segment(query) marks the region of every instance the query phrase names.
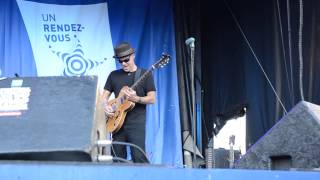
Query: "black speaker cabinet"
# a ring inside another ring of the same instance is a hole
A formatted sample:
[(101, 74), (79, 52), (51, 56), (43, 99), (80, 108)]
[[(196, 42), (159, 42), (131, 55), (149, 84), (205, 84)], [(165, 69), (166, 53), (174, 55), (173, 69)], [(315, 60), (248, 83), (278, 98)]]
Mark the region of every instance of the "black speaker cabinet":
[(240, 160), (236, 162), (235, 167), (237, 168), (252, 169), (278, 169), (282, 170), (295, 169), (311, 169), (320, 167), (320, 106), (307, 102), (301, 101), (285, 116), (276, 124), (260, 139), (254, 144)]
[(64, 161), (94, 161), (99, 150), (93, 145), (97, 139), (104, 139), (106, 134), (104, 116), (99, 96), (96, 76), (87, 76), (83, 77), (36, 77), (8, 78), (0, 81), (0, 160), (41, 160)]
[[(214, 166), (212, 167), (217, 168), (230, 168), (230, 149), (218, 148), (219, 149), (214, 149)], [(239, 150), (234, 150), (234, 160), (240, 159), (239, 158), (241, 154)]]

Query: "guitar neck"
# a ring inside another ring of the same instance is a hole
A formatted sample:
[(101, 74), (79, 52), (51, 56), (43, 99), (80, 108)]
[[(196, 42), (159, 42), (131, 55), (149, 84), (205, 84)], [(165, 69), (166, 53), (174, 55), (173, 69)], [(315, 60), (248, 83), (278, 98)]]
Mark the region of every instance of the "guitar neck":
[(149, 75), (150, 75), (154, 68), (152, 67), (148, 69), (139, 79), (135, 82), (134, 83), (130, 88), (136, 90), (137, 86), (141, 84), (148, 76)]

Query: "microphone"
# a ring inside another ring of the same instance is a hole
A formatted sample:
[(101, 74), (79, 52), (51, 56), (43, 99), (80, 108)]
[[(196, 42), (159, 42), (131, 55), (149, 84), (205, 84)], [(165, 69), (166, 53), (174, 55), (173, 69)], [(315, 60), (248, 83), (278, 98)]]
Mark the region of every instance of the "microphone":
[(187, 46), (190, 46), (190, 48), (194, 48), (195, 47), (194, 42), (195, 42), (195, 38), (191, 37), (187, 39), (186, 40), (185, 42)]
[(14, 74), (16, 78), (19, 78), (20, 77), (18, 73), (16, 73)]

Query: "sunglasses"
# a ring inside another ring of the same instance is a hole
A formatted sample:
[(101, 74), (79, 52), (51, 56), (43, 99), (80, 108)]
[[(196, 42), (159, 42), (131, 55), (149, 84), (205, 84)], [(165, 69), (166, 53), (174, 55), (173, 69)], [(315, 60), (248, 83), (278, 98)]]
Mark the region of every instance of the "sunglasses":
[(121, 65), (124, 61), (125, 63), (129, 62), (130, 58), (129, 56), (128, 58), (121, 60), (119, 59), (118, 61)]

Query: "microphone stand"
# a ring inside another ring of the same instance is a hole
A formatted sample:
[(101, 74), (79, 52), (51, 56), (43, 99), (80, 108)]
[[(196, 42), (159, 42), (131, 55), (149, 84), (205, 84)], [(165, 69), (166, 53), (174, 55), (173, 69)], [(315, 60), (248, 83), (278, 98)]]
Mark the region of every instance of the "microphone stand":
[(194, 77), (194, 52), (195, 48), (194, 43), (194, 39), (192, 38), (188, 38), (191, 39), (192, 39), (191, 43), (189, 43), (190, 49), (190, 56), (191, 60), (190, 65), (190, 69), (191, 87), (191, 95), (192, 103), (191, 101), (192, 107), (192, 120), (191, 120), (192, 125), (193, 143), (193, 164), (192, 162), (194, 169), (196, 166), (196, 157), (197, 153), (196, 148), (196, 117), (195, 100), (195, 94)]
[(193, 149), (193, 167), (196, 168), (196, 134), (196, 116), (195, 99), (195, 93), (194, 76), (194, 45), (195, 44), (191, 43), (190, 48), (191, 52), (190, 50), (191, 63), (190, 65), (191, 71), (190, 69), (191, 77), (191, 86), (192, 104), (192, 113), (193, 111), (192, 120), (192, 129), (194, 142)]

